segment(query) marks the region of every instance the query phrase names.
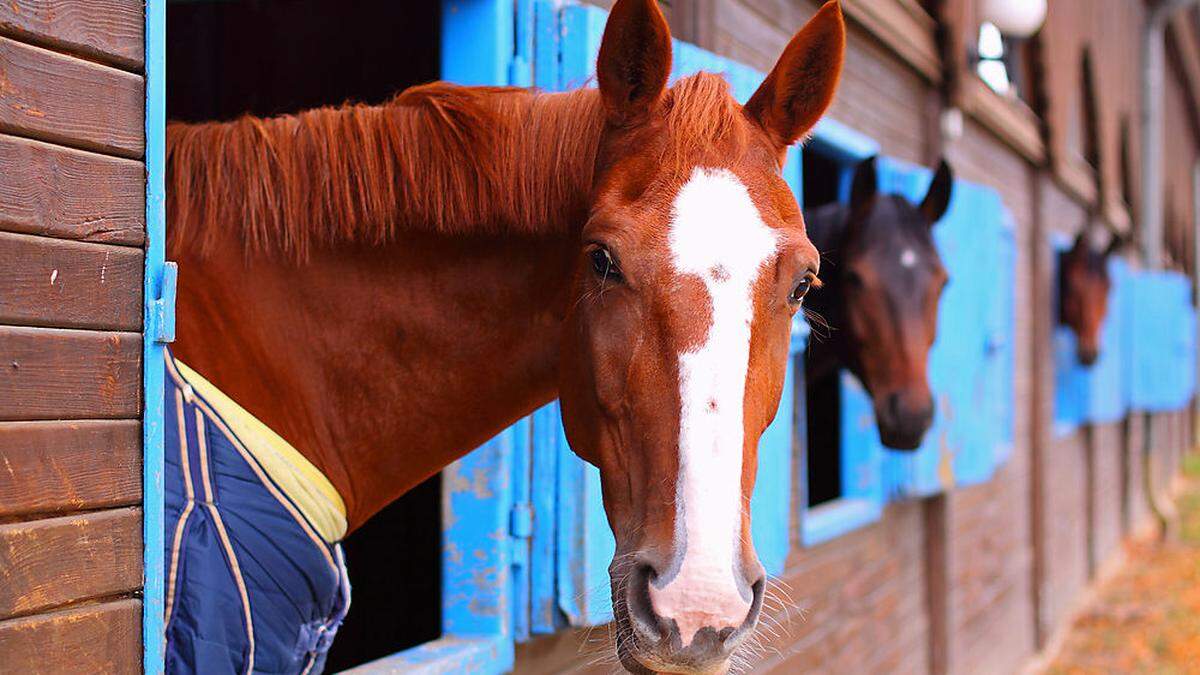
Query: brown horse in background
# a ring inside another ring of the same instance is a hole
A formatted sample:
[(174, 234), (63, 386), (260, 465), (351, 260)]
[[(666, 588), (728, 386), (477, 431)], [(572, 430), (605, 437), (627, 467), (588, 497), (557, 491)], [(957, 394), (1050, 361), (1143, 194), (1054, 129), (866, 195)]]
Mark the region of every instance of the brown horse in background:
[(869, 158), (856, 167), (849, 204), (833, 203), (805, 213), (811, 239), (821, 252), (827, 272), (821, 276), (825, 286), (814, 293), (806, 306), (829, 326), (827, 336), (818, 329), (806, 357), (806, 383), (813, 390), (846, 366), (862, 383), (871, 396), (881, 440), (889, 448), (915, 450), (933, 420), (934, 406), (927, 375), (928, 355), (936, 336), (939, 298), (948, 278), (932, 236), (932, 227), (946, 213), (954, 181), (949, 166), (942, 161), (920, 206), (898, 195), (880, 195), (877, 190), (875, 158)]
[(1076, 336), (1078, 361), (1085, 366), (1091, 366), (1098, 360), (1101, 348), (1100, 334), (1108, 309), (1108, 300), (1111, 282), (1108, 272), (1108, 258), (1118, 252), (1128, 241), (1114, 234), (1104, 251), (1096, 251), (1091, 244), (1090, 229), (1085, 227), (1077, 236), (1071, 249), (1059, 253), (1059, 322), (1069, 327)]
[(611, 582), (622, 663), (635, 671), (706, 672), (722, 669), (755, 628), (763, 596), (763, 572), (751, 542), (749, 505), (759, 436), (775, 415), (783, 386), (792, 317), (815, 279), (818, 261), (796, 202), (780, 174), (785, 150), (815, 124), (833, 97), (843, 61), (844, 27), (839, 7), (831, 1), (792, 39), (775, 67), (745, 107), (736, 104), (724, 79), (707, 73), (688, 77), (667, 88), (672, 53), (667, 25), (654, 0), (618, 0), (606, 26), (597, 67), (599, 88), (559, 94), (438, 83), (410, 89), (382, 106), (351, 105), (265, 119), (168, 127), (170, 253), (180, 267), (177, 355), (292, 444), (329, 478), (345, 501), (351, 531), (396, 498), (518, 419), (559, 395), (571, 448), (601, 470), (605, 508), (618, 543)]

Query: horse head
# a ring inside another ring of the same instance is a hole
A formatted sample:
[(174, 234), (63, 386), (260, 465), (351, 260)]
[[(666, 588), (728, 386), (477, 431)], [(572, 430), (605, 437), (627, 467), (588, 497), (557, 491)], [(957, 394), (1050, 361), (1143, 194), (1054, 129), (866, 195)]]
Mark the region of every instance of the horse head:
[(1107, 268), (1108, 258), (1120, 249), (1127, 241), (1114, 235), (1105, 251), (1096, 251), (1091, 245), (1089, 231), (1086, 227), (1077, 237), (1072, 248), (1060, 254), (1059, 265), (1059, 321), (1073, 331), (1077, 339), (1077, 354), (1080, 364), (1090, 366), (1098, 360), (1100, 351), (1100, 333), (1108, 308), (1108, 297), (1111, 284)]
[(902, 196), (878, 193), (874, 157), (861, 162), (854, 173), (849, 204), (835, 207), (827, 216), (838, 221), (829, 226), (835, 240), (828, 242), (829, 272), (823, 278), (826, 286), (813, 296), (812, 308), (834, 328), (830, 337), (838, 357), (862, 383), (871, 396), (881, 440), (888, 447), (904, 450), (917, 449), (934, 416), (934, 404), (927, 376), (928, 355), (936, 336), (939, 299), (948, 277), (932, 237), (932, 226), (945, 214), (950, 198), (953, 179), (949, 165), (941, 161), (922, 204), (914, 205)]
[(600, 469), (605, 508), (618, 548), (610, 572), (620, 659), (632, 672), (720, 672), (755, 628), (763, 598), (765, 576), (751, 539), (749, 502), (756, 479), (758, 438), (775, 416), (785, 378), (791, 321), (817, 276), (818, 255), (808, 238), (799, 206), (780, 174), (785, 151), (811, 128), (831, 102), (841, 70), (845, 26), (837, 3), (827, 3), (791, 41), (775, 67), (745, 106), (737, 104), (724, 80), (708, 73), (687, 77), (667, 87), (672, 49), (667, 25), (654, 0), (619, 0), (609, 16), (596, 67), (606, 122), (599, 145), (588, 220), (583, 228), (560, 357), (560, 394), (565, 429), (573, 450)]

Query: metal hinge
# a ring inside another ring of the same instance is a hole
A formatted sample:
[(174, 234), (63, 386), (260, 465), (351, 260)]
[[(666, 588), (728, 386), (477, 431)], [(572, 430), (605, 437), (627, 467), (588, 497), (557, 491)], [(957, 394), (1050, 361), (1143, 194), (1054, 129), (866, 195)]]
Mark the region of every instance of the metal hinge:
[(531, 537), (533, 532), (533, 509), (531, 504), (527, 502), (523, 502), (514, 504), (510, 512), (510, 535), (515, 538), (523, 539), (527, 539)]
[(175, 340), (175, 310), (178, 268), (175, 262), (165, 262), (162, 271), (159, 296), (148, 304), (145, 330), (147, 337), (157, 343), (167, 344)]

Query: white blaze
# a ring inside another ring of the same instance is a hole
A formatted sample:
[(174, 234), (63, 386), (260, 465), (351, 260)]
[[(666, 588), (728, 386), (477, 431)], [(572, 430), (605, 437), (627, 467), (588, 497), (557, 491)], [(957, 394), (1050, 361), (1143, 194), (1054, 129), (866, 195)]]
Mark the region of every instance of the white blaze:
[(675, 198), (669, 235), (672, 262), (677, 274), (699, 276), (711, 299), (711, 322), (704, 343), (680, 354), (681, 404), (675, 534), (676, 550), (684, 549), (676, 574), (661, 589), (651, 585), (650, 594), (655, 610), (663, 617), (676, 620), (686, 647), (700, 628), (739, 626), (748, 613), (752, 598), (742, 596), (736, 581), (742, 507), (741, 484), (744, 433), (743, 410), (753, 315), (753, 286), (778, 247), (776, 233), (764, 223), (745, 186), (730, 171), (697, 169)]
[(911, 248), (904, 248), (900, 257), (900, 264), (905, 268), (911, 268), (915, 266), (918, 260), (918, 257), (915, 251)]

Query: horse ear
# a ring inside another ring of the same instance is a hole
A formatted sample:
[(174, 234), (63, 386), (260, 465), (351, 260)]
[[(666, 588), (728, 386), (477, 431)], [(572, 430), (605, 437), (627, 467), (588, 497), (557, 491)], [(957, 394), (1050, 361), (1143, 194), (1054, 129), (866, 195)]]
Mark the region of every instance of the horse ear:
[(597, 75), (600, 92), (610, 120), (617, 124), (627, 124), (635, 121), (649, 111), (662, 95), (669, 77), (672, 55), (669, 27), (655, 0), (618, 0), (610, 13), (602, 39), (597, 62)]
[(940, 162), (926, 195), (919, 208), (929, 220), (931, 226), (940, 220), (946, 212), (951, 196), (953, 185), (953, 173), (947, 162), (943, 158)]
[(839, 3), (835, 0), (829, 0), (790, 41), (777, 63), (745, 106), (746, 114), (769, 133), (781, 151), (795, 142), (811, 129), (832, 102), (841, 73), (845, 46), (845, 27)]
[(877, 189), (876, 157), (872, 156), (859, 163), (855, 169), (851, 187), (850, 200), (851, 209), (856, 209), (864, 205), (875, 196)]

